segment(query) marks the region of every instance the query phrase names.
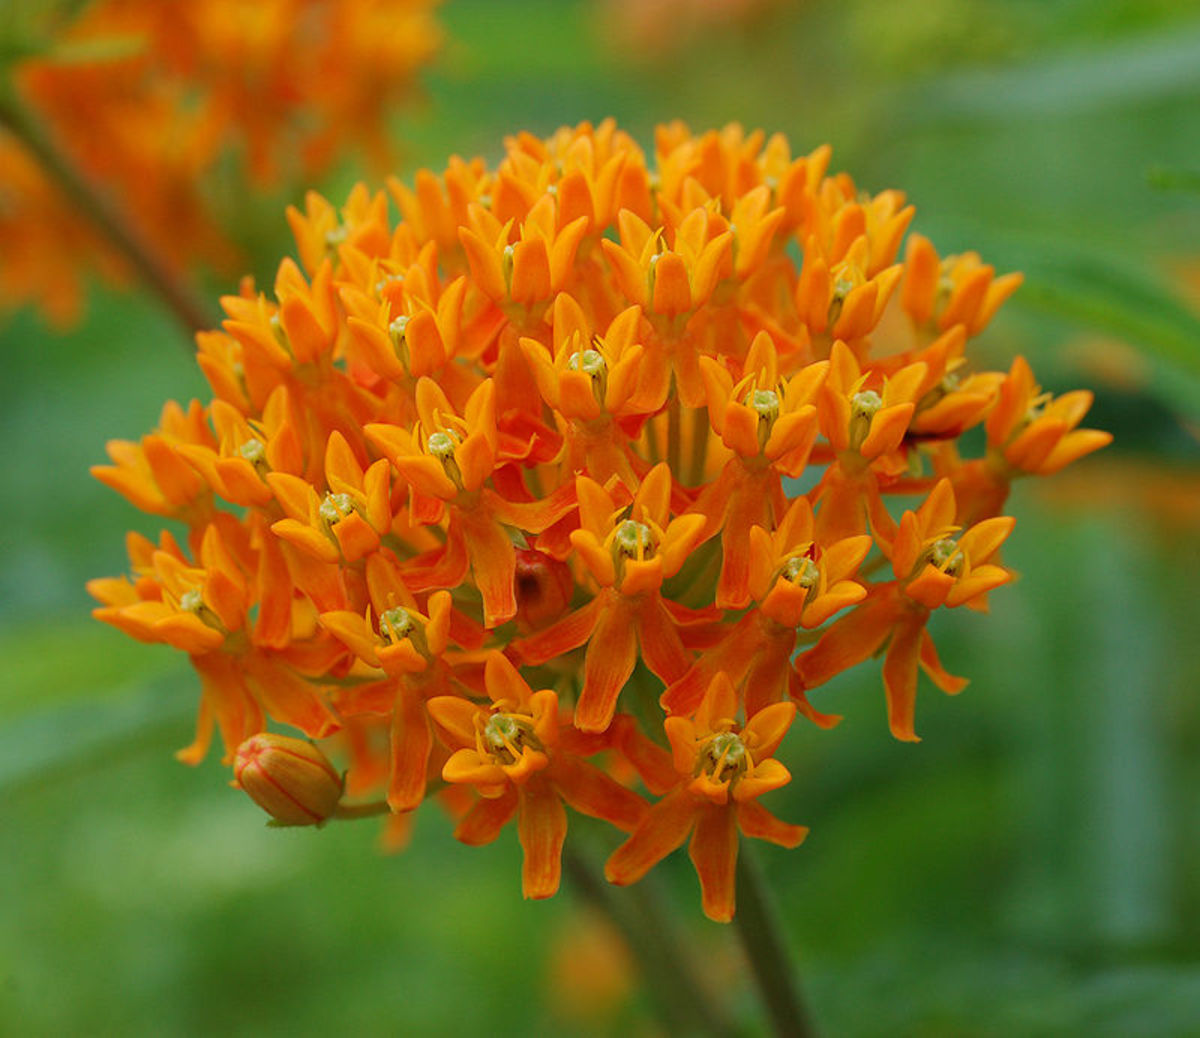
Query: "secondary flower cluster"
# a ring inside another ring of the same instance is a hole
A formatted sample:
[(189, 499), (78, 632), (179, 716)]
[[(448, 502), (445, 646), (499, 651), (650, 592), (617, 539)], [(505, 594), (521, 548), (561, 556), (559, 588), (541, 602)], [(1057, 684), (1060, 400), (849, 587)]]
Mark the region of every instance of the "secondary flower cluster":
[[(228, 265), (232, 249), (222, 231), (220, 181), (244, 165), (257, 184), (312, 176), (350, 146), (365, 147), (381, 162), (388, 156), (384, 120), (392, 106), (412, 91), (416, 71), (429, 60), (440, 42), (431, 0), (194, 0), (182, 4), (153, 0), (97, 0), (75, 13), (62, 4), (46, 32), (53, 41), (14, 66), (15, 87), (52, 137), (165, 259), (179, 263), (196, 259)], [(0, 258), (0, 295), (6, 303), (34, 300), (60, 321), (71, 320), (79, 307), (79, 285), (63, 257), (80, 257), (112, 274), (116, 263), (93, 236), (81, 230), (79, 217), (17, 139), (0, 132), (0, 235), (7, 244)]]
[[(386, 197), (359, 185), (340, 210), (314, 194), (290, 217), (300, 261), (283, 261), (271, 293), (226, 298), (224, 329), (200, 334), (198, 358), (215, 400), (167, 405), (158, 428), (139, 442), (114, 442), (96, 475), (145, 511), (182, 523), (187, 535), (128, 536), (133, 577), (92, 581), (98, 617), (147, 642), (165, 642), (189, 654), (203, 685), (197, 738), (179, 757), (194, 764), (205, 755), (215, 725), (243, 787), (285, 823), (365, 811), (363, 800), (381, 792), (397, 826), (434, 795), (456, 816), (459, 840), (485, 844), (515, 818), (524, 852), (524, 894), (541, 898), (557, 890), (568, 808), (606, 820), (629, 835), (606, 864), (612, 883), (632, 883), (688, 838), (709, 917), (730, 919), (740, 834), (795, 847), (807, 830), (777, 819), (760, 801), (791, 778), (775, 754), (797, 714), (824, 728), (839, 720), (809, 703), (809, 691), (882, 650), (889, 723), (896, 738), (911, 740), (919, 669), (949, 693), (966, 683), (944, 671), (926, 624), (939, 607), (984, 609), (988, 592), (1012, 579), (997, 555), (1014, 522), (1000, 513), (1013, 477), (1050, 473), (1108, 442), (1108, 434), (1078, 429), (1091, 395), (1042, 393), (1021, 358), (1006, 373), (975, 370), (966, 349), (1018, 283), (969, 254), (941, 257), (916, 233), (897, 260), (913, 211), (894, 190), (868, 197), (844, 174), (828, 174), (828, 148), (794, 158), (785, 139), (730, 127), (696, 137), (679, 123), (659, 128), (652, 158), (609, 122), (509, 140), (498, 168), (454, 158), (445, 172), (389, 184), (402, 218), (393, 225)], [(270, 720), (319, 742), (345, 776), (291, 736), (263, 734)], [(983, 456), (961, 457), (958, 438), (982, 425)]]

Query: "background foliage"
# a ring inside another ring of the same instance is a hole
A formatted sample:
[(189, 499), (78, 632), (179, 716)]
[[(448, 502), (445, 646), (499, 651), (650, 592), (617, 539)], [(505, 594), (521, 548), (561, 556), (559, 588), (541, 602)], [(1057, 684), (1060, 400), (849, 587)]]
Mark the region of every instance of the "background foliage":
[[(1200, 656), (1195, 652), (1196, 578), (1200, 571), (1200, 194), (1200, 5), (1132, 0), (935, 0), (917, 7), (878, 0), (765, 4), (759, 16), (667, 44), (620, 37), (610, 7), (573, 0), (451, 0), (441, 12), (450, 41), (419, 113), (396, 123), (412, 170), (455, 153), (497, 155), (502, 134), (613, 115), (648, 147), (653, 124), (681, 116), (697, 130), (732, 120), (787, 132), (797, 152), (830, 140), (835, 164), (868, 188), (903, 187), (919, 209), (915, 225), (943, 252), (975, 247), (1001, 270), (1024, 269), (1028, 281), (982, 341), (1002, 365), (1019, 348), (1052, 390), (1090, 384), (1099, 395), (1088, 424), (1115, 432), (1116, 444), (1045, 488), (1020, 486), (1012, 504), (1019, 523), (1004, 555), (1024, 579), (994, 595), (991, 617), (938, 616), (943, 660), (974, 681), (956, 700), (921, 686), (917, 747), (890, 739), (876, 666), (843, 677), (813, 698), (848, 719), (825, 738), (797, 726), (784, 752), (796, 778), (773, 805), (813, 831), (801, 850), (760, 854), (782, 904), (817, 1018), (829, 1035), (1175, 1035), (1200, 1032)], [(446, 821), (424, 813), (405, 855), (379, 856), (374, 823), (270, 832), (246, 798), (229, 793), (215, 758), (193, 772), (170, 758), (189, 738), (198, 682), (169, 650), (140, 647), (89, 619), (84, 579), (125, 570), (121, 531), (145, 519), (85, 474), (109, 437), (136, 438), (153, 425), (162, 401), (205, 392), (176, 326), (145, 297), (94, 290), (84, 326), (58, 335), (25, 311), (0, 326), (0, 474), (7, 502), (0, 541), (0, 891), (0, 1032), (15, 1034), (525, 1033), (555, 1026), (585, 1033), (646, 1032), (644, 996), (616, 987), (581, 1018), (568, 1001), (561, 959), (583, 911), (568, 891), (550, 903), (521, 903), (514, 833), (483, 850), (455, 846)], [(655, 895), (679, 902), (713, 978), (737, 976), (729, 933), (701, 918), (687, 861), (672, 861)], [(272, 221), (248, 213), (238, 235), (261, 282), (289, 246), (280, 199)], [(335, 202), (363, 171), (347, 167), (322, 188)], [(729, 995), (754, 1020), (750, 992), (736, 987)]]

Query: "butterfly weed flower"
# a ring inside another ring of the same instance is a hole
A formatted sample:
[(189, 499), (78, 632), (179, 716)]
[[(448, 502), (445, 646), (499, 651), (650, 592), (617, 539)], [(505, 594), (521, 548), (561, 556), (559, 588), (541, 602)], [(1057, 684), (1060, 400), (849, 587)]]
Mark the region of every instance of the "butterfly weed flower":
[[(1048, 475), (1109, 442), (1109, 434), (1081, 428), (1090, 394), (1045, 395), (1021, 358), (1006, 373), (980, 367), (971, 346), (1018, 283), (971, 254), (941, 259), (910, 227), (915, 213), (896, 190), (866, 196), (845, 173), (831, 174), (829, 148), (794, 157), (785, 138), (731, 127), (696, 135), (681, 123), (660, 127), (645, 150), (610, 121), (509, 138), (499, 164), (458, 159), (377, 192), (359, 184), (340, 207), (313, 194), (288, 214), (299, 258), (283, 260), (271, 291), (226, 296), (223, 326), (198, 335), (198, 360), (213, 392), (210, 403), (167, 404), (156, 430), (138, 442), (115, 441), (95, 475), (178, 532), (129, 537), (130, 576), (93, 581), (97, 617), (136, 638), (188, 653), (202, 684), (196, 739), (180, 756), (197, 763), (216, 734), (244, 789), (268, 772), (239, 749), (275, 725), (290, 728), (337, 765), (304, 771), (325, 794), (313, 817), (387, 812), (395, 844), (430, 800), (451, 814), (464, 844), (489, 843), (513, 821), (524, 852), (523, 892), (539, 899), (557, 890), (571, 812), (602, 818), (625, 837), (606, 867), (611, 881), (630, 884), (687, 841), (709, 916), (727, 921), (736, 910), (735, 863), (744, 836), (795, 847), (806, 833), (759, 802), (788, 781), (786, 733), (793, 724), (837, 725), (811, 698), (828, 680), (881, 654), (887, 725), (898, 739), (915, 740), (920, 672), (949, 693), (966, 684), (944, 668), (932, 639), (938, 611), (963, 606), (978, 612), (1013, 575), (1000, 556), (1015, 522), (1003, 509), (1013, 479)], [(962, 434), (981, 426), (984, 444), (971, 456)]]

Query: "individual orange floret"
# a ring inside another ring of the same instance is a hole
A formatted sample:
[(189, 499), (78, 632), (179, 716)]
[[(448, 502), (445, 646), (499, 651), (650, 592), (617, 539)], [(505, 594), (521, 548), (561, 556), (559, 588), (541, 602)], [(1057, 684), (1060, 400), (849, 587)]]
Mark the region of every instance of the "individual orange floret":
[(574, 127), (562, 127), (546, 140), (524, 131), (506, 139), (506, 157), (500, 167), (497, 186), (497, 204), (503, 212), (505, 188), (518, 183), (525, 186), (523, 193), (526, 197), (552, 190), (558, 204), (558, 225), (560, 229), (581, 216), (588, 218), (587, 236), (594, 239), (616, 221), (617, 214), (625, 208), (649, 220), (652, 208), (650, 180), (642, 150), (626, 132), (617, 129), (615, 120), (608, 118), (594, 126), (586, 121)]
[(581, 528), (569, 535), (578, 559), (600, 587), (591, 602), (539, 633), (513, 642), (511, 648), (525, 664), (542, 664), (588, 642), (583, 669), (583, 684), (574, 719), (582, 731), (601, 732), (608, 728), (616, 708), (618, 696), (635, 668), (639, 653), (650, 670), (667, 684), (680, 678), (691, 662), (679, 636), (675, 614), (687, 611), (666, 602), (660, 592), (663, 580), (677, 574), (699, 539), (704, 520), (699, 514), (670, 518), (671, 471), (665, 462), (647, 472), (627, 513), (603, 487), (583, 475), (576, 478)]
[(702, 406), (704, 398), (697, 363), (696, 345), (680, 339), (689, 318), (708, 301), (729, 264), (733, 234), (726, 229), (716, 229), (725, 222), (715, 220), (706, 208), (692, 210), (675, 230), (668, 245), (663, 227), (656, 230), (628, 209), (619, 214), (620, 243), (604, 239), (602, 245), (623, 299), (639, 305), (658, 332), (658, 339), (647, 343), (648, 357), (643, 377), (644, 392), (656, 395), (652, 387), (668, 384), (671, 371), (675, 373), (679, 397), (686, 406)]
[(873, 587), (866, 600), (831, 626), (816, 645), (797, 659), (796, 667), (805, 688), (811, 690), (875, 654), (886, 643), (883, 679), (887, 695), (890, 730), (897, 739), (917, 741), (913, 726), (918, 668), (924, 669), (937, 686), (950, 695), (962, 690), (967, 681), (949, 674), (943, 669), (926, 626), (932, 609), (942, 605), (984, 609), (987, 592), (1012, 580), (1012, 572), (990, 561), (1016, 522), (1009, 517), (997, 517), (975, 524), (955, 539), (956, 499), (949, 479), (939, 481), (919, 510), (904, 513), (891, 553), (896, 580)]
[(630, 488), (638, 484), (637, 470), (645, 466), (637, 456), (626, 425), (662, 408), (666, 398), (648, 399), (636, 395), (644, 349), (637, 341), (641, 317), (638, 306), (629, 307), (615, 317), (603, 335), (595, 334), (579, 303), (565, 292), (556, 298), (553, 311), (553, 353), (536, 339), (524, 338), (519, 341), (543, 399), (555, 414), (564, 442), (565, 462), (570, 472), (582, 473), (603, 484), (616, 475)]
[[(227, 759), (241, 742), (264, 727), (264, 713), (317, 739), (331, 733), (338, 726), (320, 687), (307, 681), (290, 663), (291, 655), (303, 646), (310, 666), (320, 673), (336, 659), (311, 641), (311, 626), (316, 622), (310, 606), (293, 611), (291, 585), (286, 569), (265, 550), (257, 559), (251, 542), (264, 534), (255, 520), (250, 530), (234, 523), (211, 524), (203, 531), (197, 563), (190, 562), (173, 539), (165, 534), (158, 548), (144, 538), (130, 537), (130, 554), (137, 580), (103, 580), (90, 582), (88, 590), (104, 604), (92, 614), (142, 641), (165, 643), (188, 653), (202, 680), (203, 692), (195, 742), (177, 755), (187, 763), (198, 763), (206, 754), (214, 722), (220, 727)], [(259, 605), (257, 616), (250, 616), (255, 603)]]
[(449, 513), (445, 545), (430, 557), (418, 560), (408, 572), (409, 584), (416, 590), (459, 587), (470, 570), (482, 598), (485, 626), (494, 628), (512, 618), (517, 610), (514, 587), (516, 560), (514, 543), (506, 527), (510, 525), (531, 533), (539, 532), (565, 516), (574, 506), (574, 487), (566, 484), (543, 502), (511, 501), (486, 486), (502, 456), (500, 434), (496, 425), (493, 381), (487, 379), (472, 393), (460, 417), (436, 384), (424, 377), (416, 385), (416, 407), (421, 419), (412, 432), (389, 423), (373, 423), (364, 430), (371, 444), (384, 454), (413, 488), (413, 517), (423, 521), (436, 521), (445, 510)]
[(903, 441), (928, 377), (928, 367), (923, 361), (911, 364), (882, 379), (864, 367), (845, 344), (835, 341), (830, 358), (830, 370), (817, 401), (820, 429), (836, 456), (813, 495), (818, 510), (817, 529), (819, 539), (829, 541), (861, 533), (869, 526), (890, 540), (894, 524), (880, 497), (881, 484), (887, 485), (908, 467)]
[(300, 423), (285, 386), (279, 386), (268, 399), (260, 420), (249, 420), (235, 407), (223, 400), (214, 400), (209, 415), (218, 440), (215, 448), (207, 444), (180, 443), (175, 448), (196, 470), (213, 491), (230, 503), (245, 507), (262, 507), (273, 500), (273, 493), (265, 478), (273, 471), (298, 476), (304, 469), (303, 451), (299, 431)]
[(770, 529), (784, 509), (782, 478), (802, 475), (817, 434), (817, 410), (814, 405), (829, 367), (824, 361), (807, 365), (787, 380), (781, 379), (776, 349), (769, 334), (761, 331), (753, 340), (737, 383), (726, 366), (704, 356), (700, 361), (708, 396), (708, 410), (713, 429), (734, 453), (718, 477), (701, 492), (693, 509), (706, 517), (705, 538), (721, 530), (722, 564), (714, 604), (723, 609), (744, 608), (749, 598), (749, 534), (754, 525)]
[(704, 913), (716, 922), (729, 922), (735, 912), (735, 873), (740, 833), (791, 848), (802, 842), (808, 829), (782, 822), (758, 803), (758, 796), (787, 784), (792, 776), (774, 756), (797, 711), (792, 703), (777, 703), (758, 711), (742, 727), (737, 724), (738, 702), (736, 691), (727, 674), (716, 674), (693, 718), (669, 717), (664, 723), (676, 777), (676, 786), (651, 808), (626, 842), (607, 861), (604, 875), (615, 885), (634, 883), (691, 835), (689, 853), (700, 880)]
[(871, 271), (871, 244), (864, 233), (855, 239), (841, 258), (835, 260), (824, 254), (815, 236), (810, 236), (805, 246), (803, 266), (795, 290), (795, 303), (798, 312), (810, 336), (827, 336), (821, 341), (842, 340), (857, 346), (877, 327), (903, 270), (898, 264), (876, 272)]
[[(445, 654), (452, 649), (452, 624), (463, 631), (461, 617), (456, 625), (449, 592), (440, 590), (430, 595), (425, 610), (421, 610), (394, 563), (384, 554), (373, 555), (366, 562), (369, 603), (362, 613), (344, 610), (321, 613), (319, 623), (345, 645), (367, 670), (355, 673), (360, 683), (335, 692), (335, 702), (342, 713), (352, 715), (381, 713), (390, 717), (390, 765), (386, 801), (393, 811), (409, 811), (418, 807), (426, 795), (428, 767), (433, 746), (433, 735), (425, 704), (431, 697), (452, 694), (451, 670)], [(382, 671), (386, 679), (371, 674), (371, 670)], [(477, 648), (481, 640), (471, 642)]]
[(325, 260), (336, 260), (342, 247), (347, 246), (369, 255), (386, 255), (392, 239), (388, 226), (387, 196), (381, 191), (372, 193), (360, 182), (351, 191), (344, 206), (340, 210), (315, 191), (306, 191), (304, 213), (294, 206), (287, 207), (286, 217), (296, 243), (302, 266), (310, 277), (316, 276)]
[(561, 874), (561, 852), (568, 825), (564, 802), (584, 814), (605, 820), (625, 831), (633, 829), (646, 813), (646, 802), (578, 755), (579, 738), (570, 726), (560, 721), (557, 696), (551, 688), (534, 692), (512, 664), (500, 652), (488, 655), (483, 678), (491, 703), (482, 705), (454, 695), (432, 698), (427, 706), (440, 736), (453, 753), (442, 770), (446, 782), (474, 786), (481, 798), (458, 825), (454, 835), (465, 843), (477, 845), (491, 842), (516, 813), (519, 836), (524, 851), (523, 892), (526, 898), (546, 898), (557, 892)]
[(212, 492), (210, 487), (178, 448), (186, 444), (212, 450), (216, 443), (205, 419), (204, 408), (194, 399), (185, 411), (177, 402), (170, 401), (164, 406), (157, 431), (137, 441), (111, 440), (105, 447), (114, 464), (91, 466), (91, 474), (101, 482), (120, 493), (144, 512), (182, 520), (193, 526), (202, 525), (212, 514)]
[(795, 498), (773, 532), (761, 526), (751, 527), (748, 540), (749, 570), (748, 587), (755, 606), (723, 634), (721, 640), (698, 657), (684, 676), (665, 691), (659, 702), (672, 714), (689, 714), (697, 708), (708, 686), (719, 670), (725, 672), (736, 685), (745, 688), (746, 710), (752, 714), (790, 694), (802, 714), (823, 728), (833, 726), (840, 718), (814, 711), (790, 662), (795, 651), (798, 630), (818, 627), (842, 609), (860, 602), (867, 594), (867, 588), (851, 578), (873, 545), (869, 535), (853, 536), (824, 547), (813, 540), (813, 515), (807, 498)]
[(965, 325), (968, 336), (977, 336), (988, 324), (1002, 303), (1018, 289), (1024, 279), (1021, 273), (1012, 273), (996, 278), (994, 266), (983, 264), (977, 252), (970, 252), (941, 259), (928, 239), (916, 232), (909, 236), (905, 264), (905, 275), (901, 291), (901, 303), (916, 326), (931, 325), (942, 332), (957, 324)]
[(1106, 446), (1112, 441), (1112, 434), (1103, 431), (1077, 428), (1092, 404), (1093, 394), (1086, 390), (1076, 390), (1056, 398), (1042, 393), (1027, 362), (1018, 355), (1000, 387), (998, 400), (986, 423), (989, 450), (1000, 457), (1009, 477), (1020, 473), (1051, 475), (1083, 456)]
[(523, 219), (514, 234), (513, 221), (502, 223), (488, 210), (476, 204), (469, 209), (470, 223), (458, 230), (469, 263), (474, 284), (520, 326), (534, 327), (540, 320), (548, 302), (571, 281), (577, 249), (587, 229), (587, 220), (583, 215), (561, 229), (556, 228), (555, 205), (551, 196), (543, 195)]
[(326, 564), (355, 563), (376, 549), (382, 537), (391, 531), (393, 517), (390, 505), (390, 465), (386, 459), (380, 459), (364, 469), (344, 436), (336, 431), (330, 434), (325, 450), (324, 483), (327, 489), (322, 496), (306, 479), (284, 472), (268, 472), (266, 480), (286, 518), (273, 522), (271, 529), (280, 538)]

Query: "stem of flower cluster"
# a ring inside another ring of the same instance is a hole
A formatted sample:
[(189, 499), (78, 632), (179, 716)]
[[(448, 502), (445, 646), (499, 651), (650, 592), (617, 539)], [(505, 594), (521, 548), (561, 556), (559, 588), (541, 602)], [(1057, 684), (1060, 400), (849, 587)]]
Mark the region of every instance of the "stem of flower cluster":
[(774, 906), (760, 868), (753, 859), (743, 841), (737, 863), (737, 910), (734, 921), (756, 982), (771, 1019), (775, 1034), (782, 1038), (815, 1038), (816, 1033), (802, 998), (790, 950), (780, 924), (778, 909)]
[(585, 857), (569, 846), (564, 851), (564, 864), (567, 872), (580, 894), (611, 921), (621, 933), (638, 962), (645, 987), (659, 1013), (668, 1034), (707, 1035), (716, 1038), (731, 1038), (737, 1030), (721, 1005), (717, 1003), (696, 972), (693, 957), (674, 923), (663, 910), (663, 899), (645, 889), (646, 879), (620, 892), (606, 883)]
[(677, 481), (682, 478), (681, 464), (682, 452), (682, 426), (681, 405), (677, 384), (672, 390), (668, 405), (668, 419), (667, 460), (672, 474)]
[(0, 126), (8, 129), (36, 160), (43, 171), (160, 298), (190, 333), (213, 327), (214, 322), (207, 309), (192, 290), (157, 252), (112, 200), (78, 168), (10, 87), (0, 87)]
[(333, 818), (339, 820), (353, 820), (390, 814), (391, 809), (386, 801), (357, 804), (339, 804)]

